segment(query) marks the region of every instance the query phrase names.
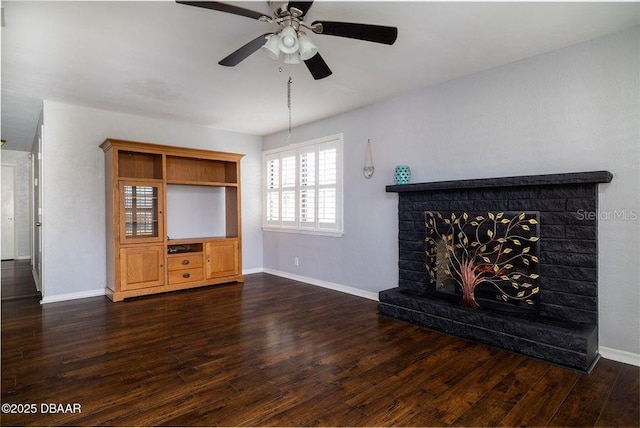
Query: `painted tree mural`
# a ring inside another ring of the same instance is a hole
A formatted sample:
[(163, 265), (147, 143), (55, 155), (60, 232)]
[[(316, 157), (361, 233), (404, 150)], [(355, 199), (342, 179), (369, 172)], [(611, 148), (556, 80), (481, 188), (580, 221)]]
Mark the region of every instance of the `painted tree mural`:
[(481, 284), (489, 284), (495, 288), (504, 302), (523, 302), (530, 306), (534, 304), (533, 298), (540, 290), (535, 284), (538, 276), (535, 272), (535, 266), (539, 261), (536, 255), (536, 244), (539, 239), (537, 232), (538, 222), (531, 213), (516, 213), (511, 217), (502, 212), (483, 215), (471, 216), (467, 213), (453, 213), (444, 215), (439, 212), (428, 211), (425, 216), (427, 251), (427, 263), (426, 267), (430, 280), (434, 283), (445, 278), (454, 281), (462, 293), (462, 304), (474, 308), (479, 307), (475, 294), (476, 288)]

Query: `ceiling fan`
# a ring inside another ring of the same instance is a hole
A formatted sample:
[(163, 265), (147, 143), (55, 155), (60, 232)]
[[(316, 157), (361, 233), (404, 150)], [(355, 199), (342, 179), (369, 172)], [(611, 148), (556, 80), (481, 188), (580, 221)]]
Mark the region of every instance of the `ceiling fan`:
[(274, 32), (262, 34), (219, 61), (220, 65), (233, 67), (237, 65), (259, 49), (264, 51), (270, 58), (277, 60), (283, 57), (283, 61), (288, 64), (296, 64), (303, 61), (316, 81), (327, 77), (333, 73), (318, 52), (317, 48), (303, 30), (310, 30), (315, 33), (355, 39), (391, 45), (396, 41), (398, 31), (396, 27), (333, 21), (315, 21), (310, 25), (303, 21), (314, 1), (267, 1), (273, 12), (273, 17), (268, 16), (263, 13), (227, 3), (207, 1), (184, 1), (178, 0), (177, 3), (209, 9), (238, 15), (264, 22), (277, 24), (279, 28)]

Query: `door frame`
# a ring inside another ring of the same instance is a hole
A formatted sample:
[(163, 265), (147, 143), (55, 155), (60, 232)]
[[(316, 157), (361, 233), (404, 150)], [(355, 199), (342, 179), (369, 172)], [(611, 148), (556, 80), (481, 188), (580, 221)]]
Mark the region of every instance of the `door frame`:
[(44, 136), (44, 127), (41, 114), (40, 121), (30, 155), (31, 163), (31, 204), (32, 208), (31, 213), (31, 222), (32, 240), (31, 244), (32, 252), (32, 273), (35, 281), (36, 287), (44, 299), (44, 254), (43, 243), (44, 239), (43, 232), (43, 181), (44, 169), (42, 152)]

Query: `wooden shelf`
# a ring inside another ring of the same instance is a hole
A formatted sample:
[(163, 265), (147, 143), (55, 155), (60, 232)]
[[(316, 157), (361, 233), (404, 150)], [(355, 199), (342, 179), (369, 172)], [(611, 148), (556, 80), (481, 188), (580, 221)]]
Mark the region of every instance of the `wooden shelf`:
[[(222, 283), (243, 281), (241, 257), (240, 161), (243, 155), (119, 140), (108, 139), (100, 146), (105, 153), (105, 167), (107, 235), (110, 240), (107, 244), (107, 279), (106, 294), (112, 301), (121, 301), (126, 298)], [(169, 240), (164, 232), (167, 228), (167, 218), (172, 215), (166, 203), (167, 185), (206, 186), (224, 188), (224, 191), (207, 192), (205, 197), (215, 196), (216, 207), (221, 206), (221, 213), (212, 216), (211, 208), (185, 206), (175, 207), (187, 223), (194, 215), (194, 209), (200, 209), (199, 213), (206, 223), (220, 217), (224, 218), (224, 229), (204, 228), (203, 233), (224, 233), (226, 236), (200, 237)], [(149, 235), (126, 236), (125, 231), (137, 222), (136, 211), (152, 216), (150, 220), (139, 223), (153, 229)], [(153, 189), (153, 196), (144, 195), (143, 201), (125, 193), (126, 186), (141, 186)], [(186, 249), (176, 247), (185, 245)]]
[(118, 178), (148, 179), (155, 179), (162, 180), (163, 176), (162, 171), (162, 154), (132, 152), (124, 150), (120, 150), (118, 154)]
[(214, 241), (230, 239), (237, 239), (234, 237), (193, 237), (195, 238), (177, 239), (171, 239), (167, 240), (167, 245), (181, 245), (194, 244), (201, 243), (207, 241)]
[(194, 181), (172, 180), (167, 180), (166, 182), (167, 184), (184, 185), (197, 185), (201, 186), (222, 187), (238, 187), (238, 183), (216, 182)]
[(221, 161), (209, 159), (201, 159), (185, 157), (167, 156), (166, 160), (167, 182), (185, 184), (215, 183), (219, 183), (223, 185), (232, 184), (237, 185), (236, 162)]

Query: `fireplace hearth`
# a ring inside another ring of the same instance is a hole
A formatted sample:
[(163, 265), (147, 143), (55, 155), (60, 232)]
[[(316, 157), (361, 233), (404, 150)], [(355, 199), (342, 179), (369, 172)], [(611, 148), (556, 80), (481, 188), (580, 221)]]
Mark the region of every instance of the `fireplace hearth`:
[(611, 182), (612, 174), (606, 171), (452, 181), (387, 186), (387, 192), (398, 192), (399, 246), (399, 287), (380, 292), (378, 310), (382, 314), (582, 371), (589, 371), (598, 359), (597, 242), (597, 218), (584, 216), (583, 212), (597, 212), (598, 184)]

